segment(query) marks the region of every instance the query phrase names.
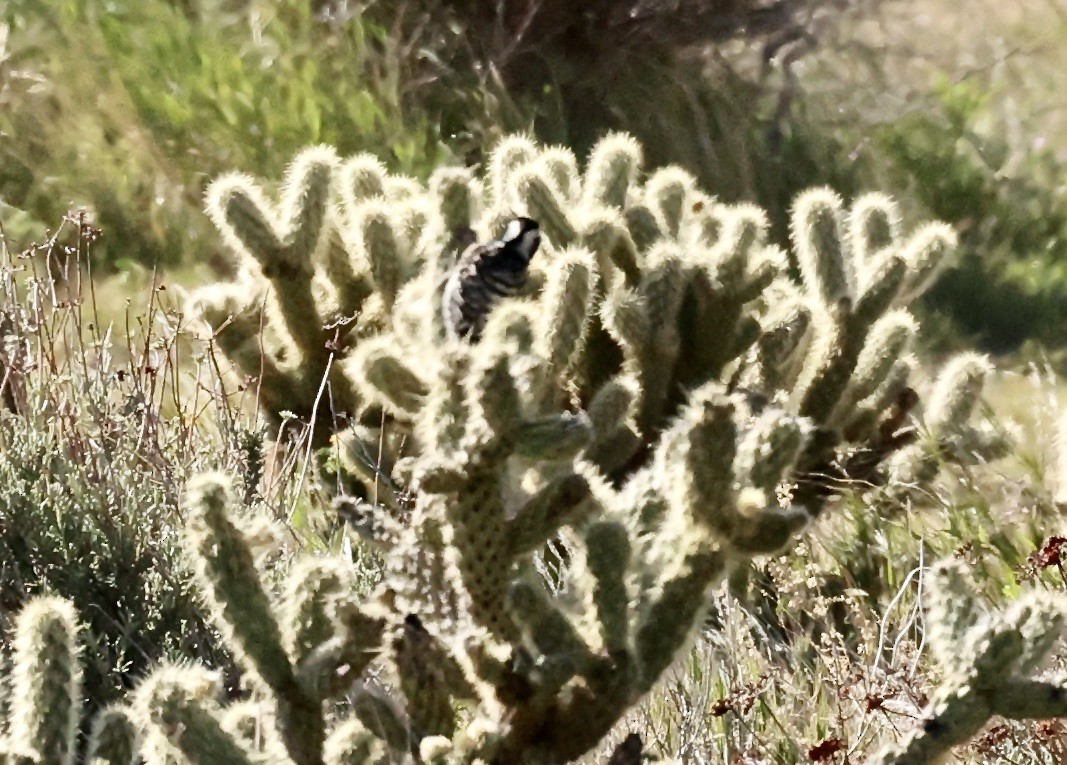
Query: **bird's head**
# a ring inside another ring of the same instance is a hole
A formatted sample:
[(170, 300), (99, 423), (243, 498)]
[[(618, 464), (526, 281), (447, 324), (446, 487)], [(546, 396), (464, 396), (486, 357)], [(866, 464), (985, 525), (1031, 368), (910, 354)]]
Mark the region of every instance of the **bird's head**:
[(510, 221), (501, 239), (502, 243), (510, 248), (528, 264), (537, 250), (540, 243), (540, 230), (537, 222), (529, 218), (518, 217)]

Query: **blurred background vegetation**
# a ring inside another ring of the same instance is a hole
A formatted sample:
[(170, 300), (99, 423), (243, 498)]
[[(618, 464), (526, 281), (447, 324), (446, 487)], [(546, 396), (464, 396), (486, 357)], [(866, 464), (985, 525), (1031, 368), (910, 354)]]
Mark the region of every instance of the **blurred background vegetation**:
[(650, 163), (681, 162), (724, 200), (754, 200), (770, 210), (784, 237), (784, 209), (798, 189), (827, 182), (846, 194), (875, 187), (904, 200), (910, 215), (940, 217), (959, 227), (964, 245), (960, 265), (925, 302), (928, 310), (945, 316), (928, 342), (933, 349), (967, 340), (999, 353), (1061, 347), (1067, 304), (1062, 86), (1067, 16), (1063, 0), (1032, 0), (1011, 4), (977, 0), (961, 20), (958, 5), (941, 0), (626, 0), (506, 0), (502, 2), (415, 0), (9, 0), (0, 7), (0, 220), (13, 243), (37, 240), (72, 206), (86, 206), (105, 233), (93, 265), (99, 271), (158, 266), (205, 280), (224, 270), (216, 238), (201, 209), (207, 181), (233, 168), (273, 179), (298, 148), (322, 141), (344, 152), (375, 151), (395, 170), (422, 177), (441, 161), (478, 163), (500, 133), (522, 128), (580, 151), (609, 129), (629, 129), (648, 147)]

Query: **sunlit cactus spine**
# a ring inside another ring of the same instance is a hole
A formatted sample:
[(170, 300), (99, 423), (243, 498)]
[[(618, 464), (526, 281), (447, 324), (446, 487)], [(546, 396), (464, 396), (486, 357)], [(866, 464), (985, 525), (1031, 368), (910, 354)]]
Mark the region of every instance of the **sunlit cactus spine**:
[[(253, 386), (257, 401), (275, 425), (293, 414), (316, 427), (311, 436), (317, 444), (326, 443), (337, 423), (360, 413), (365, 405), (355, 396), (355, 384), (340, 361), (354, 339), (372, 335), (388, 324), (399, 295), (428, 261), (448, 268), (449, 232), (456, 233), (453, 250), (470, 243), (470, 225), (482, 206), (481, 189), (467, 170), (438, 171), (429, 192), (413, 179), (391, 176), (378, 159), (362, 154), (342, 162), (331, 149), (316, 147), (300, 154), (288, 168), (277, 203), (248, 176), (228, 175), (213, 183), (208, 192), (208, 211), (239, 263), (239, 282), (205, 288), (194, 295), (193, 312), (206, 321), (212, 340), (239, 374), (236, 384)], [(434, 299), (412, 291), (408, 303)], [(434, 274), (427, 269), (429, 289), (433, 289)]]
[(257, 689), (271, 702), (278, 739), (294, 763), (320, 763), (326, 734), (323, 700), (334, 691), (335, 671), (342, 666), (359, 673), (373, 658), (382, 633), (381, 621), (350, 602), (353, 583), (348, 567), (335, 560), (306, 561), (294, 567), (284, 599), (278, 604), (266, 591), (252, 556), (249, 541), (235, 524), (228, 480), (210, 473), (190, 483), (186, 500), (189, 517), (187, 531), (190, 554), (218, 625), (228, 637), (244, 666), (258, 679)]
[(877, 193), (868, 193), (855, 200), (847, 216), (848, 235), (853, 244), (853, 256), (862, 271), (870, 271), (878, 256), (884, 254), (885, 250), (898, 242), (900, 237), (901, 221), (899, 210), (894, 201), (886, 195)]
[(487, 181), (490, 198), (498, 204), (508, 198), (513, 173), (521, 167), (534, 160), (539, 150), (537, 144), (527, 135), (516, 134), (508, 136), (499, 141), (490, 154), (487, 171)]
[(435, 736), (451, 737), (455, 734), (459, 720), (453, 696), (460, 689), (469, 684), (459, 668), (417, 617), (409, 616), (396, 630), (391, 640), (392, 661), (397, 668), (405, 708), (413, 733), (412, 737), (417, 740)]
[(222, 627), (229, 631), (230, 640), (247, 658), (267, 686), (276, 689), (292, 685), (295, 680), (289, 659), (283, 646), (281, 630), (274, 616), (270, 600), (260, 581), (254, 560), (241, 531), (229, 517), (230, 498), (225, 483), (217, 476), (203, 476), (189, 486), (187, 502), (188, 512), (188, 540), (191, 556), (197, 566), (199, 579), (205, 584), (214, 610), (219, 614)]
[[(640, 281), (640, 254), (636, 243), (628, 228), (625, 220), (616, 212), (605, 209), (592, 212), (585, 216), (580, 233), (581, 244), (595, 255), (599, 261), (604, 261), (600, 267), (602, 272), (613, 275), (619, 271), (619, 278), (632, 288)], [(601, 289), (606, 289), (609, 285), (601, 282)]]
[[(202, 289), (194, 296), (193, 311), (204, 319), (215, 340), (245, 381), (254, 381), (263, 408), (270, 418), (279, 423), (283, 412), (293, 412), (302, 417), (314, 418), (315, 402), (323, 399), (319, 392), (330, 364), (336, 332), (324, 326), (345, 312), (354, 310), (368, 293), (366, 285), (342, 251), (333, 204), (339, 159), (333, 149), (315, 146), (301, 153), (288, 168), (276, 202), (251, 177), (237, 174), (222, 177), (210, 186), (207, 196), (207, 211), (236, 257), (241, 280), (232, 286), (218, 285)], [(351, 400), (354, 391), (345, 379), (331, 375), (332, 392)]]
[(805, 360), (805, 349), (811, 338), (812, 312), (803, 301), (795, 297), (782, 295), (778, 297), (766, 316), (762, 334), (753, 349), (754, 362), (745, 381), (748, 385), (765, 390), (790, 390), (796, 383)]
[(738, 420), (745, 415), (739, 411), (741, 402), (724, 397), (712, 385), (711, 390), (697, 390), (676, 428), (684, 428), (675, 435), (669, 431), (659, 456), (663, 472), (675, 486), (669, 497), (679, 508), (694, 515), (693, 520), (706, 530), (718, 549), (744, 556), (778, 551), (807, 521), (809, 516), (802, 508), (780, 507), (773, 496), (762, 497), (765, 506), (752, 506), (746, 497), (744, 504), (736, 485), (759, 487), (775, 486), (794, 462), (806, 437), (802, 424), (783, 412), (774, 413), (766, 426), (766, 451), (757, 452), (747, 449), (739, 454)]
[(41, 597), (28, 601), (17, 618), (12, 654), (12, 672), (9, 684), (8, 746), (15, 756), (31, 756), (37, 762), (61, 765), (73, 765), (75, 756), (76, 737), (81, 711), (81, 669), (79, 664), (78, 621), (73, 605), (62, 599), (51, 597)]
[(439, 169), (432, 174), (428, 182), (430, 196), (440, 210), (441, 222), (444, 227), (443, 235), (438, 237), (436, 247), (441, 248), (443, 243), (444, 250), (437, 252), (436, 275), (443, 275), (458, 259), (463, 250), (477, 238), (473, 228), (475, 220), (481, 215), (481, 189), (468, 169), (448, 167)]
[(986, 377), (991, 373), (992, 368), (988, 358), (978, 354), (965, 353), (955, 357), (946, 364), (938, 378), (927, 404), (928, 413), (926, 418), (927, 424), (936, 429), (940, 429), (952, 424), (965, 423), (971, 416), (978, 403)]
[(576, 202), (581, 192), (581, 184), (580, 171), (577, 159), (570, 149), (560, 146), (555, 146), (541, 151), (537, 161), (545, 176), (551, 180), (555, 188), (562, 198), (570, 202)]
[(643, 203), (625, 207), (624, 216), (630, 235), (639, 251), (645, 251), (662, 238), (664, 233), (653, 210)]
[(930, 575), (927, 637), (932, 655), (942, 672), (942, 679), (927, 705), (921, 724), (913, 728), (901, 742), (889, 746), (873, 761), (881, 765), (923, 765), (944, 761), (953, 746), (969, 741), (994, 715), (1013, 720), (1042, 719), (1067, 716), (1067, 686), (1032, 678), (1062, 634), (1067, 617), (1067, 601), (1062, 594), (1035, 591), (1025, 594), (1011, 606), (996, 610), (980, 607), (964, 565), (959, 560), (939, 563)]
[(539, 319), (539, 329), (536, 341), (542, 345), (540, 353), (549, 363), (551, 369), (559, 373), (567, 372), (584, 339), (591, 318), (589, 308), (596, 282), (596, 270), (592, 257), (586, 252), (578, 250), (562, 253), (557, 259), (545, 287)]
[(542, 230), (555, 247), (562, 248), (571, 244), (577, 236), (577, 232), (569, 217), (565, 206), (566, 202), (554, 186), (551, 180), (545, 176), (544, 170), (536, 165), (531, 165), (516, 173), (511, 181), (514, 187), (514, 193), (524, 204), (527, 216), (537, 220)]
[(217, 762), (228, 762), (251, 765), (255, 760), (254, 753), (236, 737), (222, 727), (214, 694), (218, 680), (210, 673), (199, 668), (168, 665), (156, 669), (138, 686), (133, 710), (152, 734), (147, 738), (145, 755), (148, 762), (163, 762), (177, 758), (199, 765)]
[(394, 209), (383, 199), (363, 203), (350, 213), (345, 231), (346, 242), (353, 251), (357, 252), (367, 266), (376, 289), (376, 294), (383, 302), (387, 308), (391, 308), (398, 292), (406, 279), (407, 271), (410, 267), (408, 254), (402, 247)]
[(865, 344), (857, 359), (853, 377), (828, 420), (839, 425), (855, 414), (857, 405), (875, 394), (886, 383), (899, 360), (905, 356), (913, 343), (918, 330), (916, 322), (907, 311), (897, 310), (886, 314), (872, 325)]
[(417, 411), (423, 398), (428, 394), (427, 385), (411, 367), (397, 353), (397, 349), (382, 338), (373, 338), (362, 343), (355, 351), (350, 361), (352, 377), (362, 382), (362, 388), (370, 399), (386, 405), (394, 412), (409, 415)]
[(134, 720), (130, 709), (126, 707), (114, 706), (101, 710), (94, 719), (90, 732), (87, 746), (86, 761), (90, 765), (133, 765), (139, 753), (141, 742), (141, 733)]
[(765, 493), (768, 501), (787, 471), (795, 462), (809, 435), (808, 423), (775, 408), (770, 408), (763, 411), (754, 422), (750, 430), (739, 440), (735, 474), (746, 476), (752, 487)]
[(643, 151), (639, 143), (627, 134), (615, 133), (607, 136), (595, 145), (588, 162), (583, 187), (586, 203), (622, 208), (626, 206), (628, 193), (635, 182), (643, 163)]
[[(950, 228), (937, 224), (923, 225), (907, 236), (900, 235), (895, 208), (889, 200), (874, 195), (859, 199), (849, 214), (835, 193), (819, 189), (803, 194), (794, 209), (791, 229), (802, 278), (803, 303), (812, 310), (812, 336), (791, 396), (801, 414), (811, 418), (819, 430), (800, 459), (800, 472), (811, 477), (800, 482), (799, 502), (811, 506), (835, 481), (882, 482), (873, 468), (915, 441), (915, 431), (907, 426), (917, 399), (905, 382), (911, 365), (906, 353), (913, 322), (902, 306), (919, 295), (947, 265), (956, 240)], [(867, 440), (869, 445), (864, 452), (856, 452), (843, 464), (831, 455), (841, 443)], [(765, 372), (773, 372), (782, 362), (778, 361)]]
[[(16, 765), (71, 765), (82, 762), (92, 765), (137, 765), (141, 743), (141, 727), (129, 707), (115, 705), (99, 710), (92, 720), (83, 719), (81, 654), (79, 636), (81, 630), (73, 603), (57, 597), (39, 596), (28, 601), (15, 619), (9, 675), (4, 678), (7, 717), (3, 725), (6, 735), (0, 741), (0, 762)], [(78, 730), (84, 723), (88, 733), (83, 752), (78, 742)]]
[(383, 742), (364, 728), (357, 720), (348, 720), (338, 725), (327, 740), (324, 753), (324, 765), (368, 765), (379, 761), (388, 755)]
[(245, 282), (215, 285), (197, 290), (191, 309), (207, 323), (210, 332), (207, 336), (209, 347), (219, 350), (238, 374), (235, 386), (251, 386), (265, 412), (275, 420), (283, 410), (300, 409), (301, 401), (308, 402), (308, 410), (318, 388), (318, 381), (308, 378), (281, 360), (285, 355), (285, 343), (268, 333), (269, 324), (263, 311), (265, 293), (257, 293), (257, 284)]
[(986, 422), (973, 423), (985, 382), (993, 367), (985, 355), (967, 352), (959, 354), (947, 362), (936, 379), (924, 407), (920, 440), (894, 456), (890, 466), (893, 483), (903, 487), (921, 487), (930, 481), (945, 462), (968, 464), (992, 460), (1002, 456), (1011, 448), (1011, 437), (1005, 429)]
[(337, 561), (324, 559), (311, 559), (298, 562), (290, 574), (284, 601), (285, 611), (282, 626), (282, 634), (286, 650), (294, 664), (298, 666), (310, 657), (318, 647), (333, 637), (336, 630), (331, 618), (330, 608), (333, 600), (352, 591), (354, 584), (350, 569)]
[(946, 268), (952, 265), (953, 259), (958, 243), (957, 234), (949, 225), (941, 223), (932, 223), (918, 229), (903, 251), (902, 258), (908, 266), (907, 275), (901, 297), (902, 300), (909, 301), (919, 296), (931, 286)]
[(836, 194), (826, 189), (814, 189), (804, 193), (796, 200), (791, 221), (791, 235), (796, 248), (801, 275), (809, 292), (818, 296), (827, 310), (833, 310), (842, 299), (852, 300), (855, 296), (856, 286), (855, 264), (845, 236), (844, 203)]
[(687, 203), (695, 186), (695, 180), (687, 172), (675, 167), (668, 167), (655, 172), (646, 183), (646, 203), (653, 209), (661, 228), (671, 237), (677, 237)]
[(257, 264), (272, 287), (269, 311), (277, 313), (276, 322), (291, 338), (300, 354), (311, 363), (319, 362), (326, 353), (321, 328), (307, 318), (318, 315), (311, 293), (315, 254), (323, 243), (333, 176), (338, 161), (334, 150), (324, 147), (315, 147), (304, 152), (296, 158), (288, 170), (279, 201), (275, 205), (251, 178), (239, 175), (225, 177), (213, 183), (208, 192), (208, 211), (216, 225), (233, 246)]
[(387, 169), (379, 159), (369, 154), (360, 154), (345, 160), (340, 169), (339, 197), (344, 208), (350, 209), (366, 199), (383, 196), (385, 192), (385, 181), (388, 175)]

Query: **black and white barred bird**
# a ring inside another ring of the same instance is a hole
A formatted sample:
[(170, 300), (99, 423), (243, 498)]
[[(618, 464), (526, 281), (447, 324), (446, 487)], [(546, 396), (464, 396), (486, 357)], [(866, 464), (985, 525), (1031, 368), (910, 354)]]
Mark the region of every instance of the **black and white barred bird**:
[(501, 239), (484, 244), (474, 244), (467, 248), (446, 280), (443, 291), (441, 308), (445, 329), (449, 337), (477, 342), (480, 338), (490, 312), (499, 299), (517, 294), (525, 285), (528, 266), (540, 243), (540, 231), (536, 221), (522, 216), (510, 221)]

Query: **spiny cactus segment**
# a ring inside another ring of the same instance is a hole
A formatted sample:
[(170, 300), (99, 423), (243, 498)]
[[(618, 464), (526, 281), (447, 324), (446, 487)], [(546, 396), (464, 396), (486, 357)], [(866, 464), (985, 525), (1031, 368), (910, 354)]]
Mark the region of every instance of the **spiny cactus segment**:
[(70, 765), (74, 762), (76, 735), (80, 712), (80, 694), (81, 671), (78, 659), (78, 624), (72, 604), (57, 598), (43, 597), (31, 601), (22, 609), (16, 624), (12, 660), (13, 671), (10, 680), (9, 743), (13, 754), (28, 756), (42, 762)]
[(96, 716), (91, 727), (86, 754), (86, 762), (92, 765), (132, 765), (140, 753), (141, 734), (136, 722), (128, 707), (113, 706), (102, 710)]
[(1010, 606), (997, 610), (983, 607), (968, 578), (968, 571), (958, 559), (939, 563), (931, 572), (929, 589), (927, 642), (944, 678), (926, 708), (924, 719), (901, 743), (889, 747), (874, 761), (880, 765), (922, 765), (943, 761), (953, 746), (969, 741), (994, 715), (1014, 720), (1041, 719), (1067, 716), (1067, 686), (1031, 678), (1055, 646), (1067, 620), (1067, 599), (1063, 595), (1040, 591), (1027, 593)]
[[(0, 762), (22, 765), (72, 765), (81, 761), (77, 733), (83, 718), (79, 634), (81, 629), (73, 604), (57, 597), (39, 596), (28, 601), (15, 620), (11, 659), (11, 673), (5, 680), (7, 719), (1, 722), (5, 735), (0, 741)], [(127, 708), (116, 706), (99, 711), (89, 729), (86, 761), (99, 765), (134, 765), (140, 742), (138, 730)]]

